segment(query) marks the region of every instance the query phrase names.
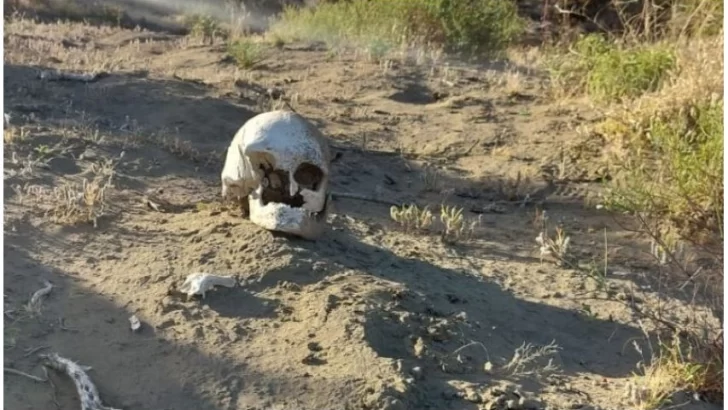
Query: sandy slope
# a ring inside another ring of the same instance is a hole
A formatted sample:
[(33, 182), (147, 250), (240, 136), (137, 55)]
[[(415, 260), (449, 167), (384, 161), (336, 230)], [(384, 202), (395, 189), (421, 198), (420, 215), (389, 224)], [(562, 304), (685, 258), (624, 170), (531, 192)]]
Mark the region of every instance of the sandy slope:
[[(5, 25), (5, 110), (28, 134), (5, 148), (5, 310), (16, 310), (5, 317), (5, 365), (41, 375), (37, 361), (25, 351), (42, 345), (93, 368), (91, 373), (108, 405), (132, 409), (398, 409), (610, 408), (632, 408), (623, 397), (626, 382), (640, 357), (629, 342), (642, 337), (629, 304), (648, 305), (657, 300), (647, 279), (651, 263), (637, 255), (644, 247), (609, 216), (585, 207), (583, 197), (592, 179), (604, 172), (598, 157), (604, 143), (579, 133), (574, 127), (594, 116), (578, 107), (558, 106), (539, 97), (538, 77), (522, 66), (507, 69), (376, 63), (355, 55), (333, 56), (306, 44), (271, 50), (263, 66), (251, 72), (239, 72), (226, 59), (222, 46), (200, 46), (173, 35), (68, 24), (42, 24), (15, 20)], [(234, 214), (197, 204), (217, 200), (222, 154), (237, 128), (262, 108), (257, 89), (284, 91), (299, 112), (313, 120), (328, 134), (341, 157), (334, 169), (334, 189), (438, 205), (443, 202), (464, 207), (469, 218), (481, 220), (474, 240), (449, 246), (432, 235), (405, 233), (392, 222), (386, 206), (347, 200), (337, 201), (328, 236), (315, 243), (272, 235)], [(561, 221), (571, 236), (579, 258), (601, 260), (606, 229), (610, 260), (609, 288), (604, 292), (582, 274), (538, 261), (533, 206), (488, 206), (512, 192), (542, 199), (552, 222)], [(55, 225), (44, 212), (57, 206), (57, 199), (35, 195), (27, 186), (52, 187), (93, 174), (92, 165), (111, 159), (116, 164), (106, 210), (97, 227)], [(6, 409), (53, 409), (51, 387), (6, 374)], [(187, 274), (197, 271), (236, 275), (242, 286), (210, 292), (204, 300), (188, 300), (175, 291)], [(111, 75), (90, 84), (38, 81), (38, 68), (108, 71)], [(550, 356), (508, 367), (515, 350), (525, 342), (540, 348), (553, 342), (560, 347)], [(56, 285), (38, 317), (29, 317), (21, 307), (45, 279)], [(79, 408), (71, 382), (54, 376), (60, 408)], [(572, 181), (544, 191), (543, 169), (561, 166)], [(674, 317), (690, 320), (682, 295), (661, 301)], [(422, 179), (425, 164), (437, 169), (440, 176), (433, 193)], [(169, 212), (154, 212), (142, 199), (149, 189)], [(134, 313), (144, 322), (141, 331), (132, 334), (127, 319)], [(514, 191), (503, 187), (519, 173), (529, 179)], [(44, 161), (28, 168), (28, 161), (42, 157)], [(546, 372), (549, 358), (558, 371)]]

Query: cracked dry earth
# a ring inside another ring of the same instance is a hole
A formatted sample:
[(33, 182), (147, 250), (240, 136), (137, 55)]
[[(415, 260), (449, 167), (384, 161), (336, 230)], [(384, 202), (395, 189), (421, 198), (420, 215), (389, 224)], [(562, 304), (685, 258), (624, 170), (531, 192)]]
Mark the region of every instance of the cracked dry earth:
[[(650, 283), (651, 264), (640, 252), (649, 247), (619, 226), (630, 224), (583, 205), (589, 182), (605, 172), (599, 158), (605, 143), (576, 131), (594, 115), (575, 106), (557, 107), (540, 97), (539, 77), (523, 66), (505, 70), (410, 63), (377, 64), (350, 53), (334, 57), (314, 45), (296, 44), (269, 50), (264, 64), (250, 72), (239, 72), (225, 57), (223, 45), (204, 46), (170, 34), (85, 26), (77, 23), (45, 24), (15, 19), (5, 23), (5, 111), (22, 134), (4, 149), (5, 366), (40, 375), (38, 361), (28, 351), (41, 346), (93, 368), (90, 373), (106, 405), (129, 409), (632, 409), (623, 392), (640, 356), (630, 344), (643, 336), (624, 295), (635, 293), (631, 303), (647, 306), (658, 299)], [(218, 199), (223, 153), (237, 128), (261, 109), (268, 88), (287, 97), (298, 112), (311, 119), (328, 135), (339, 158), (334, 167), (334, 189), (438, 206), (442, 202), (463, 207), (468, 218), (481, 220), (472, 241), (444, 244), (435, 233), (406, 233), (390, 219), (387, 206), (344, 199), (337, 200), (329, 233), (316, 243), (270, 234), (234, 213), (207, 204)], [(582, 259), (600, 258), (607, 237), (611, 275), (605, 292), (580, 273), (539, 262), (533, 202), (522, 207), (503, 201), (514, 194), (506, 188), (521, 173), (518, 195), (532, 194), (554, 221), (562, 221)], [(54, 224), (51, 212), (62, 202), (46, 191), (98, 173), (106, 160), (115, 166), (104, 211), (96, 226)], [(54, 409), (52, 387), (6, 373), (5, 409)], [(240, 286), (209, 291), (205, 299), (183, 297), (176, 290), (193, 271), (236, 276)], [(110, 74), (92, 83), (40, 81), (37, 70), (52, 68), (84, 72), (103, 70)], [(51, 374), (61, 409), (79, 408), (75, 390), (68, 379)], [(22, 307), (46, 279), (55, 284), (39, 315), (26, 314)], [(559, 347), (535, 360), (510, 360), (524, 342), (539, 349), (552, 343)], [(676, 295), (661, 302), (677, 318), (690, 318), (687, 301)], [(560, 165), (566, 183), (544, 191), (543, 173)], [(437, 184), (425, 183), (425, 168), (438, 170)], [(131, 332), (128, 319), (134, 313), (143, 323), (138, 332)]]

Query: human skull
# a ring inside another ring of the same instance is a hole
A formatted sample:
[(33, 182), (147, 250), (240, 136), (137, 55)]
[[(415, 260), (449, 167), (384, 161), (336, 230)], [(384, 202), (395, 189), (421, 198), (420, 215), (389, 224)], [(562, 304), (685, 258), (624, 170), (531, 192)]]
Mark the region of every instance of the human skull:
[(228, 150), (221, 177), (223, 199), (234, 199), (241, 202), (247, 199), (251, 221), (267, 230), (284, 232), (311, 239), (317, 237), (323, 231), (329, 200), (329, 176), (331, 156), (327, 141), (320, 131), (300, 115), (286, 111), (272, 111), (257, 115), (246, 122), (235, 135)]

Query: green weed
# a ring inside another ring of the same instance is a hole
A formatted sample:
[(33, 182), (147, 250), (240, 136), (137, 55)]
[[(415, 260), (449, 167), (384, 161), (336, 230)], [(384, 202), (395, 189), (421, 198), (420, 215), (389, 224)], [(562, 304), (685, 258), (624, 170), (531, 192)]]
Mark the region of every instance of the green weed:
[(260, 44), (248, 39), (240, 39), (228, 44), (227, 49), (228, 55), (232, 57), (238, 66), (245, 69), (251, 69), (262, 61), (264, 57), (263, 52), (263, 48)]
[(368, 45), (386, 42), (392, 45), (413, 44), (442, 46), (454, 51), (487, 54), (496, 54), (502, 51), (522, 34), (525, 26), (524, 21), (518, 16), (515, 4), (507, 0), (477, 0), (466, 2), (451, 0), (354, 0), (345, 2), (323, 3), (313, 8), (286, 8), (277, 23), (270, 30), (283, 38), (324, 41), (335, 46), (343, 42), (361, 45)]

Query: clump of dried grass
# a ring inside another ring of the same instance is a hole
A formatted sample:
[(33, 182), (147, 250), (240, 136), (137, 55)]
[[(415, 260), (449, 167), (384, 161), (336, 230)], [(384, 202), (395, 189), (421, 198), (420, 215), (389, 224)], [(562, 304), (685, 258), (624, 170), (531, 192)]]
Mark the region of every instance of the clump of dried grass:
[(473, 238), (475, 234), (475, 230), (480, 224), (479, 220), (468, 221), (463, 214), (463, 208), (454, 206), (442, 205), (440, 215), (440, 221), (443, 225), (443, 229), (441, 233), (442, 240), (447, 243), (456, 243), (469, 240)]
[(637, 342), (633, 342), (633, 346), (643, 358), (637, 365), (637, 369), (627, 386), (626, 396), (629, 403), (642, 410), (652, 410), (667, 405), (679, 406), (684, 403), (673, 403), (672, 398), (676, 393), (683, 392), (700, 395), (710, 400), (723, 399), (723, 337), (721, 332), (709, 345), (674, 333), (666, 340), (658, 337), (658, 346), (654, 347), (648, 340), (649, 353), (648, 357)]
[(6, 124), (3, 130), (4, 138), (4, 143), (7, 145), (11, 145), (19, 143), (24, 141), (28, 136), (28, 131), (25, 127), (13, 126)]
[(394, 206), (390, 208), (390, 215), (392, 219), (403, 227), (407, 231), (423, 231), (429, 229), (435, 219), (432, 213), (427, 207), (421, 208), (413, 204), (411, 205), (405, 205), (401, 207), (396, 207)]
[(20, 203), (29, 203), (42, 207), (45, 216), (55, 223), (66, 225), (75, 225), (81, 223), (91, 223), (94, 227), (98, 227), (98, 219), (105, 214), (107, 207), (107, 190), (112, 187), (115, 164), (110, 160), (91, 165), (90, 170), (93, 175), (91, 178), (84, 177), (80, 183), (74, 182), (65, 182), (59, 186), (49, 188), (36, 185), (13, 186), (16, 196)]

